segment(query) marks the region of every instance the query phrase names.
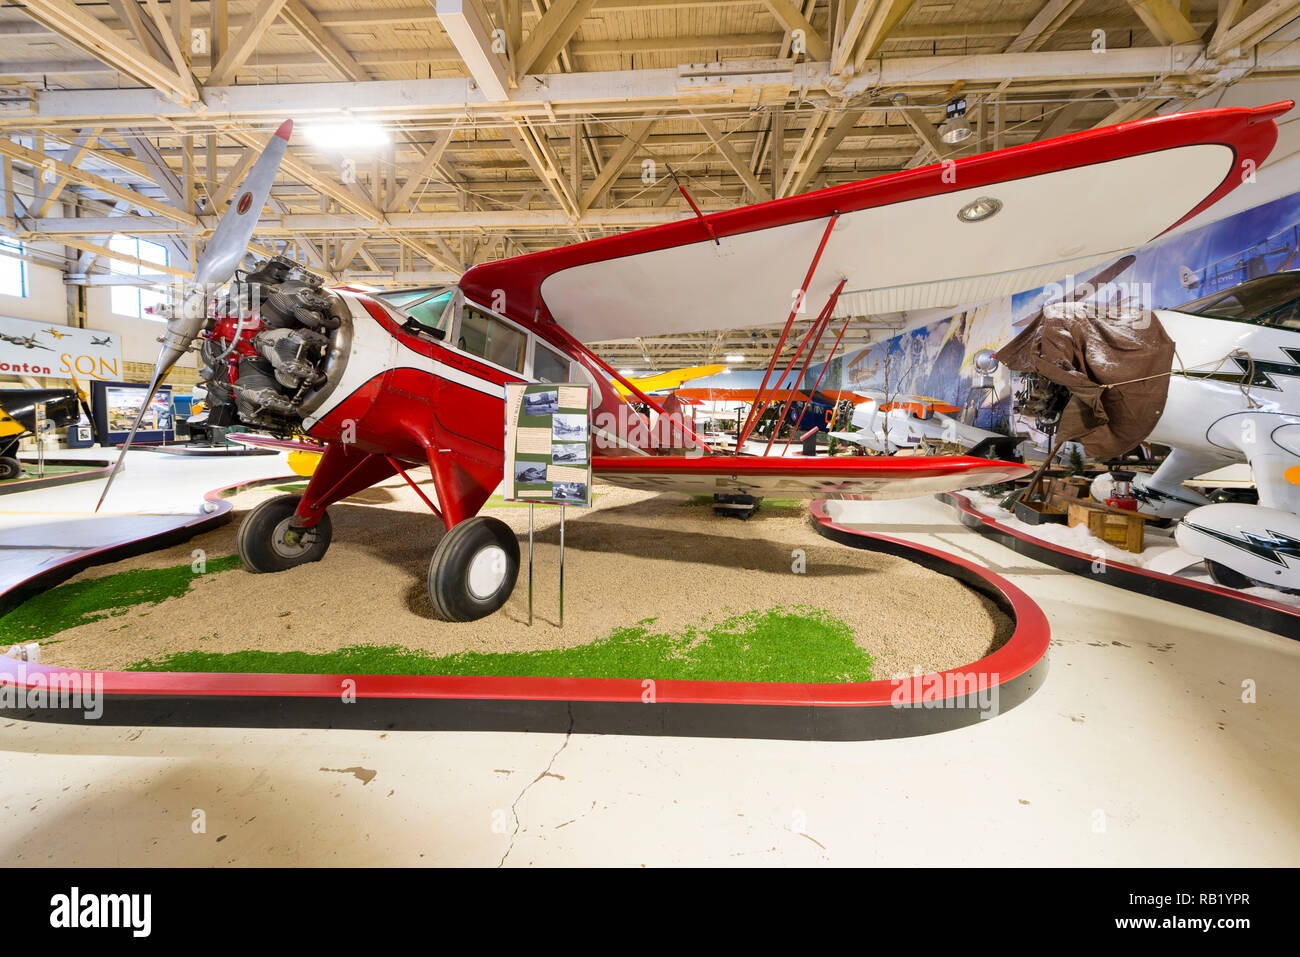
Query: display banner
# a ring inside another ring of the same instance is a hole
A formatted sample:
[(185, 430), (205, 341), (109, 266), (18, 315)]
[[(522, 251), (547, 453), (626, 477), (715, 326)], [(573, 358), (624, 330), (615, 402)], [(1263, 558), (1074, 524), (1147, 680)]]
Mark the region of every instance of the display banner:
[(29, 375), (72, 380), (74, 376), (83, 380), (120, 380), (123, 374), (121, 341), (120, 334), (0, 316), (0, 375)]
[(553, 504), (589, 507), (591, 503), (591, 394), (589, 384), (558, 383), (528, 384), (516, 383), (506, 385), (506, 465), (504, 483), (505, 501), (541, 504)]

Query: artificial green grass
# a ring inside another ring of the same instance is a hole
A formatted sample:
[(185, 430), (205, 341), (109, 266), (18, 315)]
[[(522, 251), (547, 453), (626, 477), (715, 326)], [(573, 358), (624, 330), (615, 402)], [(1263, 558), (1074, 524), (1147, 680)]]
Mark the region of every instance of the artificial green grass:
[(37, 463), (23, 460), (23, 472), (17, 477), (0, 481), (0, 484), (30, 480), (43, 477), (47, 478), (102, 469), (104, 467), (97, 464), (91, 465), (67, 465), (45, 464), (45, 476), (38, 475)]
[(355, 645), (324, 653), (245, 651), (229, 653), (186, 651), (131, 664), (127, 670), (320, 674), (456, 675), (535, 677), (565, 677), (820, 683), (872, 680), (873, 657), (854, 643), (851, 628), (824, 612), (810, 607), (788, 607), (734, 616), (704, 631), (691, 628), (680, 634), (657, 633), (651, 629), (654, 618), (620, 629), (590, 644), (557, 650), (491, 653), (469, 652), (443, 656), (394, 645)]
[[(168, 598), (185, 594), (197, 576), (190, 564), (162, 569), (137, 569), (93, 579), (63, 584), (36, 595), (0, 619), (0, 641), (6, 646), (13, 643), (41, 642), (62, 631), (84, 624), (123, 614), (131, 607), (143, 604), (157, 604)], [(240, 561), (236, 555), (207, 559), (205, 574), (213, 574), (239, 567)]]
[[(495, 653), (469, 652), (443, 656), (395, 645), (358, 644), (327, 653), (244, 651), (228, 653), (185, 651), (132, 663), (127, 670), (144, 671), (570, 677), (821, 683), (872, 680), (873, 657), (854, 643), (850, 627), (821, 610), (801, 605), (733, 616), (710, 627), (690, 627), (677, 634), (654, 631), (652, 618), (617, 630), (586, 645), (562, 649)], [(0, 620), (0, 643), (51, 642), (54, 635), (76, 626), (125, 614), (129, 609), (184, 595), (198, 576), (188, 564), (164, 569), (138, 569), (89, 580), (64, 584), (33, 597)], [(236, 555), (207, 559), (205, 574), (214, 574), (240, 567)]]

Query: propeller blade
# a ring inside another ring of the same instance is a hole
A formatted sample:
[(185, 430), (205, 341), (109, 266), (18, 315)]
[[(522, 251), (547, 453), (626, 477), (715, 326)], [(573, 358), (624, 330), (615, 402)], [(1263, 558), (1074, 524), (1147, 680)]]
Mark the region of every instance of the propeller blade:
[(254, 232), (262, 209), (265, 205), (281, 161), (286, 150), (293, 126), (293, 120), (284, 120), (254, 165), (216, 228), (196, 266), (194, 280), (196, 284), (223, 284), (232, 276), (242, 257)]
[(223, 215), (196, 266), (193, 284), (167, 325), (148, 394), (109, 474), (95, 510), (99, 511), (123, 463), (126, 454), (160, 383), (201, 332), (207, 320), (208, 289), (222, 285), (233, 276), (253, 234), (288, 144), (293, 126), (293, 120), (284, 120), (245, 179), (239, 192)]

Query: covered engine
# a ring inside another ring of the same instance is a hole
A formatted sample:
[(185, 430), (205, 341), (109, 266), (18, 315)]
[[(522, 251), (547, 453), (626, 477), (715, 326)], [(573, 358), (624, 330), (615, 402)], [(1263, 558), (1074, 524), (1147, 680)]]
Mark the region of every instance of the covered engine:
[(279, 435), (290, 435), (300, 430), (302, 418), (318, 404), (329, 381), (341, 373), (351, 329), (348, 308), (340, 297), (323, 286), (323, 280), (283, 257), (273, 257), (231, 285), (229, 295), (217, 305), (204, 331), (200, 354), (204, 365), (200, 373), (209, 408), (209, 427), (245, 426)]

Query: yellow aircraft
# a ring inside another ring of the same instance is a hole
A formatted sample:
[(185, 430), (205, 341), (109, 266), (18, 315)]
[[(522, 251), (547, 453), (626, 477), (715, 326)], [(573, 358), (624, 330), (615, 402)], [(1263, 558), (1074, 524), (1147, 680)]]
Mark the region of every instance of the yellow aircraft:
[(54, 328), (50, 327), (44, 330), (43, 330), (57, 339), (65, 338), (69, 335), (58, 331)]
[[(641, 392), (648, 395), (660, 391), (678, 388), (686, 382), (695, 379), (710, 376), (724, 372), (727, 366), (719, 364), (678, 369), (628, 380)], [(623, 396), (632, 394), (615, 379), (614, 385)]]

